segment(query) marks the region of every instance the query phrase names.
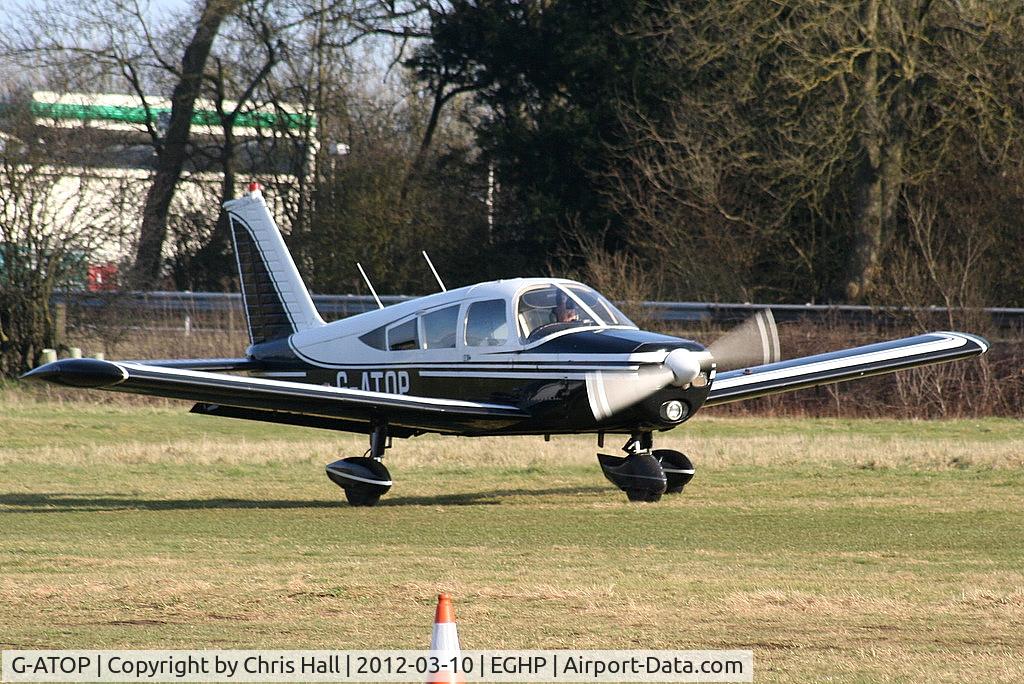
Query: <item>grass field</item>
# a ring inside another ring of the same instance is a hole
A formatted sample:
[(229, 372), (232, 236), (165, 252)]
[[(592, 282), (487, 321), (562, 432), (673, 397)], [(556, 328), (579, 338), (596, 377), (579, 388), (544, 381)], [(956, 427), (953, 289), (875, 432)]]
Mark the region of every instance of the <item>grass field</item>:
[(702, 416), (656, 442), (691, 453), (699, 473), (684, 495), (653, 504), (631, 504), (600, 475), (591, 438), (477, 440), (425, 438), (397, 442), (387, 461), (397, 485), (376, 509), (350, 509), (322, 473), (324, 462), (364, 451), (363, 438), (187, 415), (183, 406), (38, 401), (17, 390), (0, 393), (0, 647), (426, 648), (436, 592), (452, 592), (465, 648), (752, 648), (756, 681), (1024, 681), (1024, 423), (1011, 420), (931, 422), (729, 419)]

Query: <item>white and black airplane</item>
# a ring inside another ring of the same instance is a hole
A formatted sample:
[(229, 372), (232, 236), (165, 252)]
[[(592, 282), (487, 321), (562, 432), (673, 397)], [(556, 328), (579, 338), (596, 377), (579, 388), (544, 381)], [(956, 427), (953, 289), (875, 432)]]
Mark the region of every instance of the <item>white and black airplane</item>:
[(693, 464), (681, 452), (653, 449), (653, 433), (678, 427), (704, 407), (981, 355), (989, 348), (984, 338), (957, 332), (938, 332), (779, 362), (777, 334), (770, 314), (759, 314), (736, 333), (706, 348), (697, 342), (641, 330), (604, 297), (582, 283), (556, 278), (523, 278), (487, 282), (429, 295), (326, 324), (317, 311), (256, 184), (246, 196), (227, 203), (251, 341), (244, 358), (146, 361), (59, 360), (30, 371), (24, 377), (69, 386), (144, 394), (194, 401), (193, 413), (355, 432), (370, 435), (367, 453), (327, 464), (327, 477), (343, 488), (351, 505), (374, 505), (393, 483), (382, 460), (393, 439), (432, 433), (461, 436), (595, 434), (601, 447), (606, 433), (628, 435), (623, 456), (598, 455), (604, 474), (633, 500), (657, 501), (664, 492), (679, 492), (693, 476)]

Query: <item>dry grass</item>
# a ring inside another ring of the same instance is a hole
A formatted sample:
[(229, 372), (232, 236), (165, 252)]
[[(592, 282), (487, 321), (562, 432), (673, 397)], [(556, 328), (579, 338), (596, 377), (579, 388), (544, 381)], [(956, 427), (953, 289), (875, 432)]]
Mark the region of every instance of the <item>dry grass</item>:
[[(858, 434), (813, 434), (761, 435), (717, 437), (709, 434), (689, 438), (684, 429), (658, 439), (657, 448), (671, 448), (699, 455), (702, 467), (716, 469), (739, 467), (770, 468), (813, 465), (832, 468), (897, 469), (938, 471), (971, 469), (1024, 470), (1024, 444), (1009, 441), (979, 442), (966, 448), (962, 440), (953, 438), (923, 439), (878, 437)], [(324, 436), (313, 433), (299, 443), (278, 439), (239, 439), (227, 444), (220, 438), (201, 435), (186, 440), (170, 435), (161, 443), (120, 442), (93, 449), (50, 444), (31, 449), (0, 447), (0, 464), (60, 462), (80, 466), (98, 465), (180, 464), (209, 465), (218, 464), (297, 465), (320, 464), (340, 453), (356, 454), (366, 449), (365, 437), (356, 435)], [(400, 469), (471, 468), (482, 467), (547, 468), (593, 465), (596, 447), (591, 437), (556, 437), (549, 442), (527, 437), (465, 439), (429, 436), (396, 442), (396, 447), (388, 456), (388, 464)], [(705, 419), (702, 432), (712, 431), (719, 424), (732, 433), (743, 420), (719, 421)], [(613, 453), (617, 451), (610, 440), (604, 451)]]

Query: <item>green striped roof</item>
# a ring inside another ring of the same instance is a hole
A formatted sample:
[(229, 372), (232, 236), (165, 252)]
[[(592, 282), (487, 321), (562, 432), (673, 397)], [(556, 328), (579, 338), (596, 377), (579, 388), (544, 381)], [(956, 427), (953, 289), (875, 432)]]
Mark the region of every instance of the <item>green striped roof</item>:
[[(39, 117), (59, 119), (110, 121), (137, 124), (146, 124), (147, 112), (144, 107), (35, 102), (30, 104), (32, 113)], [(250, 112), (239, 114), (235, 120), (235, 126), (265, 129), (302, 129), (316, 127), (316, 119), (312, 115), (297, 113)], [(193, 112), (192, 125), (220, 126), (220, 121), (218, 114), (212, 111), (201, 110)], [(151, 107), (149, 111), (150, 121), (155, 125), (161, 115), (170, 116), (171, 108), (161, 107)]]

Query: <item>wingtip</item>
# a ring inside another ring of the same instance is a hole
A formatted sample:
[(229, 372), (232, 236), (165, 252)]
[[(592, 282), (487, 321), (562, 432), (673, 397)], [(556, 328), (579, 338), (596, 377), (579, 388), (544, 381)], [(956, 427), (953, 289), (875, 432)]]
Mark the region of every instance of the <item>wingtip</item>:
[(24, 380), (37, 381), (43, 381), (65, 386), (83, 388), (101, 388), (118, 384), (128, 379), (128, 373), (126, 369), (115, 363), (103, 360), (93, 359), (65, 359), (52, 362), (31, 370), (19, 377)]
[(986, 338), (974, 334), (955, 331), (946, 331), (945, 334), (955, 336), (974, 344), (979, 348), (979, 354), (985, 354), (989, 349), (991, 345)]
[(990, 348), (990, 344), (986, 338), (977, 335), (969, 334), (963, 334), (964, 336), (973, 341), (981, 347), (981, 353), (983, 354), (987, 352)]

